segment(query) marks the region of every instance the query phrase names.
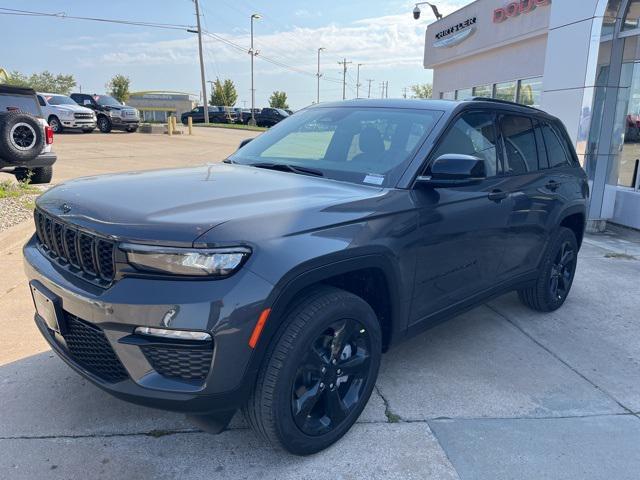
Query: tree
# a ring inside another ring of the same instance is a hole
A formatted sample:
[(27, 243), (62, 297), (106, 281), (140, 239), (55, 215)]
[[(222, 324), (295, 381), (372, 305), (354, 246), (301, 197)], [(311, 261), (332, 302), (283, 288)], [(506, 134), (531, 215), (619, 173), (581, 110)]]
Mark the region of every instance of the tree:
[(269, 99), (269, 103), (271, 108), (277, 108), (288, 109), (289, 107), (287, 103), (287, 96), (286, 92), (282, 91), (274, 91)]
[(433, 92), (433, 88), (432, 84), (417, 84), (410, 87), (413, 93), (412, 97), (415, 98), (428, 99), (432, 98)]
[(41, 92), (54, 93), (68, 95), (77, 84), (73, 76), (61, 74), (54, 75), (48, 71), (44, 71), (40, 73), (34, 73), (28, 77), (20, 72), (14, 71), (8, 74), (8, 84), (18, 86), (29, 87)]
[(119, 101), (123, 103), (129, 99), (130, 94), (129, 90), (130, 84), (130, 79), (126, 76), (119, 74), (113, 77), (106, 85), (106, 87), (110, 95), (117, 99)]
[(222, 83), (218, 77), (213, 84), (213, 89), (210, 100), (210, 104), (214, 106), (223, 106), (232, 107), (236, 104), (238, 96), (234, 83), (230, 79), (226, 79)]

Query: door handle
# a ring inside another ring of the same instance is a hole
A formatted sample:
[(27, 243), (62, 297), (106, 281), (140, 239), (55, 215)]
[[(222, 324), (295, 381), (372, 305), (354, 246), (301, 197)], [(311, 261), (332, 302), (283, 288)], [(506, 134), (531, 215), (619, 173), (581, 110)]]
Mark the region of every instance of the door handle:
[(551, 180), (546, 184), (546, 188), (552, 191), (556, 191), (560, 186), (560, 183), (557, 182), (553, 180)]
[(497, 189), (495, 189), (489, 193), (488, 196), (489, 199), (498, 203), (505, 199), (508, 195), (508, 193), (504, 191)]

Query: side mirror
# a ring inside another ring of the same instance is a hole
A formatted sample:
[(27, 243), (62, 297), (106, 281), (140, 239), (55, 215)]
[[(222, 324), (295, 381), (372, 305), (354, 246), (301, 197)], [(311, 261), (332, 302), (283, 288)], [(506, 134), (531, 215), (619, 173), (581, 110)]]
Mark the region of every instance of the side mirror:
[(252, 138), (248, 138), (241, 141), (238, 147), (238, 151), (240, 149), (249, 143), (254, 139)]
[(485, 161), (477, 157), (460, 154), (446, 154), (437, 158), (431, 166), (431, 174), (426, 176), (417, 176), (416, 183), (432, 187), (453, 187), (470, 185), (478, 182), (486, 178)]

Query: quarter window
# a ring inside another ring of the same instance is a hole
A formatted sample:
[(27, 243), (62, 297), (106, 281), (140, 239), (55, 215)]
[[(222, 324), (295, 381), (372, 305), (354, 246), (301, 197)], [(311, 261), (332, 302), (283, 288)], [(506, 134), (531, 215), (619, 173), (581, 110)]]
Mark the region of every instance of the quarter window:
[(551, 168), (569, 165), (567, 154), (554, 130), (550, 125), (546, 123), (542, 125), (542, 131), (545, 143), (549, 165)]
[(465, 114), (456, 121), (434, 153), (434, 159), (446, 154), (458, 154), (475, 156), (485, 161), (485, 169), (487, 177), (495, 176), (497, 172), (497, 160), (496, 135), (493, 114), (481, 112), (474, 112)]
[(536, 140), (532, 122), (530, 118), (519, 116), (507, 115), (502, 117), (501, 124), (505, 146), (505, 173), (510, 174), (522, 174), (539, 170)]

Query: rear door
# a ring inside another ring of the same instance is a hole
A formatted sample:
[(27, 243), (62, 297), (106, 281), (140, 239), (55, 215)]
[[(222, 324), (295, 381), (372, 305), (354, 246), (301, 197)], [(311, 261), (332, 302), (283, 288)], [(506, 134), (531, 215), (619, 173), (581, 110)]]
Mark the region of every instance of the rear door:
[[(430, 162), (445, 154), (473, 155), (485, 160), (486, 179), (473, 185), (451, 188), (416, 188), (413, 192), (415, 204), (418, 208), (418, 244), (416, 250), (416, 271), (414, 293), (412, 304), (412, 323), (418, 323), (437, 313), (459, 304), (496, 285), (495, 278), (508, 239), (508, 220), (512, 210), (511, 200), (502, 187), (503, 179), (500, 175), (500, 152), (495, 122), (496, 116), (494, 112), (484, 110), (465, 112), (455, 119), (430, 156)], [(429, 175), (428, 167), (424, 174)]]
[(544, 124), (534, 117), (518, 114), (505, 113), (499, 116), (499, 123), (504, 154), (504, 187), (511, 197), (513, 208), (509, 218), (509, 237), (498, 277), (502, 281), (534, 270), (537, 266), (548, 236), (547, 231), (549, 223), (560, 204), (558, 200), (558, 190), (549, 174), (548, 156), (544, 138), (548, 133)]

